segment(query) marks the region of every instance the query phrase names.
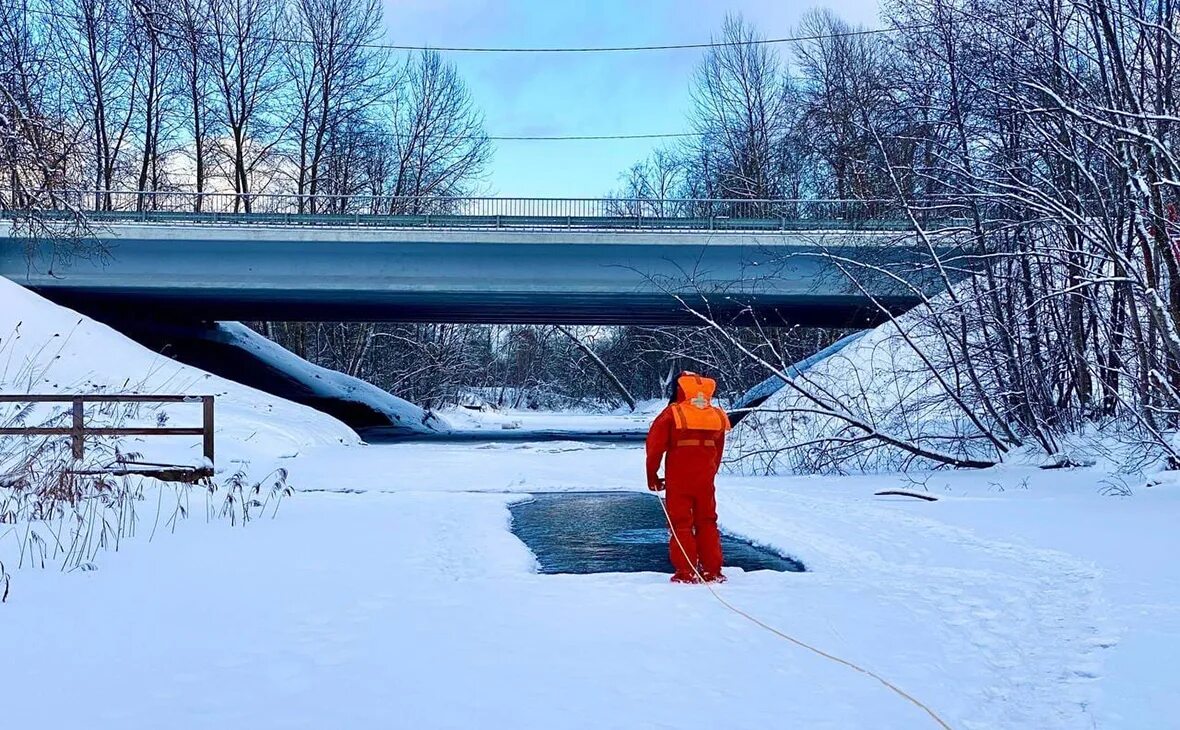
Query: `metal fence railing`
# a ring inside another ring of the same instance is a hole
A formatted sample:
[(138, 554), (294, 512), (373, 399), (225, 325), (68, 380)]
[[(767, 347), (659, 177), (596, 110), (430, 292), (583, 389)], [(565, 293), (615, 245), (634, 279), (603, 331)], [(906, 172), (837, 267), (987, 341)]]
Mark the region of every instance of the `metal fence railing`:
[(433, 226), (486, 226), (726, 229), (787, 229), (803, 227), (902, 227), (909, 222), (906, 212), (891, 200), (760, 199), (711, 199), (452, 197), (444, 196), (247, 194), (180, 191), (64, 190), (53, 193), (54, 204), (39, 212), (69, 215), (79, 212), (96, 219), (210, 222), (228, 221)]

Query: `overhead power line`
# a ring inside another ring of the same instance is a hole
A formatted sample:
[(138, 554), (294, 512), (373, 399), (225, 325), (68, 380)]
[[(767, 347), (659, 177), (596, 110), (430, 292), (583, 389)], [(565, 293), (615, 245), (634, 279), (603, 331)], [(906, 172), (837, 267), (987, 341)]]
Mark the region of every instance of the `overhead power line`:
[[(769, 45), (881, 34), (929, 28), (933, 25), (928, 23), (888, 28), (862, 29), (833, 33), (735, 41), (722, 41), (653, 45), (590, 47), (478, 47), (367, 43), (355, 44), (356, 47), (380, 50), (411, 51), (430, 51), (460, 53), (515, 54), (540, 53), (546, 54), (575, 53), (600, 53), (666, 51)], [(601, 141), (687, 138), (704, 136), (698, 132), (676, 132), (670, 133), (556, 135), (488, 135), (480, 137), (489, 141)], [(311, 39), (270, 36), (244, 35), (245, 40), (308, 45), (317, 42)], [(83, 16), (11, 6), (0, 6), (0, 10), (12, 11), (84, 21)], [(183, 37), (170, 30), (158, 29), (163, 36), (184, 41)], [(476, 139), (476, 135), (464, 137), (454, 137), (449, 139)]]
[[(708, 49), (729, 47), (771, 45), (893, 33), (905, 30), (918, 30), (933, 27), (933, 24), (926, 23), (888, 28), (856, 29), (841, 32), (733, 41), (716, 41), (650, 45), (583, 47), (507, 47), (443, 46), (416, 44), (376, 43), (358, 43), (354, 47), (378, 50), (411, 51), (432, 51), (450, 53), (515, 54), (555, 54), (649, 52)], [(245, 35), (247, 40), (304, 45), (312, 45), (318, 42), (312, 39), (271, 36)], [(9, 6), (5, 10), (82, 20), (81, 16)], [(171, 33), (164, 31), (164, 35), (175, 37)]]
[(486, 138), (491, 141), (585, 141), (661, 139), (695, 137), (702, 136), (701, 133), (689, 132), (675, 133), (626, 134), (604, 135), (556, 135), (552, 136), (534, 135), (510, 135), (504, 136), (490, 135)]
[[(642, 52), (706, 49), (727, 47), (769, 45), (888, 33), (907, 28), (876, 28), (872, 29), (851, 30), (846, 32), (736, 41), (718, 41), (653, 45), (586, 47), (484, 47), (389, 44), (359, 44), (367, 48), (408, 51), (432, 51), (454, 53), (522, 54), (535, 53), (550, 54)], [(309, 39), (267, 38), (276, 42), (313, 43)], [(925, 24), (911, 28), (929, 27)]]
[[(553, 141), (600, 141), (666, 139), (697, 137), (706, 136), (701, 132), (673, 132), (669, 133), (609, 134), (582, 134), (568, 135), (558, 134), (554, 135), (496, 134), (480, 135), (476, 134), (454, 135), (444, 135), (437, 137), (431, 137), (432, 141), (442, 140), (451, 141), (481, 140), (492, 141), (536, 141), (540, 142)], [(414, 141), (412, 136), (397, 132), (386, 132), (382, 135), (402, 141)]]

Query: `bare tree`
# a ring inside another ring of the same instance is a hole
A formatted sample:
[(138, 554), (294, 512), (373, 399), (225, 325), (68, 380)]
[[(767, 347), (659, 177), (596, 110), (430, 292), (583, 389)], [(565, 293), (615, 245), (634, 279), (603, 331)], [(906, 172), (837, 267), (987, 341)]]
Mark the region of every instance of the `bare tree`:
[(119, 187), (125, 170), (124, 154), (139, 98), (138, 87), (142, 67), (139, 55), (133, 52), (127, 38), (128, 18), (124, 4), (103, 0), (65, 0), (61, 5), (61, 14), (53, 25), (56, 53), (68, 60), (73, 76), (74, 103), (77, 115), (89, 118), (92, 180), (96, 195), (94, 209), (109, 210), (113, 204), (110, 191)]
[(603, 360), (592, 347), (584, 342), (576, 334), (565, 327), (558, 325), (556, 329), (567, 337), (589, 360), (624, 401), (633, 412), (637, 404), (635, 397), (628, 390), (625, 385), (609, 366)]
[(795, 110), (791, 80), (782, 62), (770, 45), (757, 43), (761, 38), (758, 32), (739, 16), (728, 16), (717, 40), (724, 44), (709, 49), (697, 70), (692, 90), (693, 106), (691, 122), (700, 137), (689, 149), (687, 157), (691, 166), (689, 177), (694, 197), (765, 199), (784, 197), (783, 192), (792, 188), (790, 146)]
[(850, 26), (829, 10), (813, 10), (804, 15), (800, 25), (800, 33), (812, 39), (797, 46), (797, 61), (800, 69), (801, 137), (830, 170), (831, 192), (837, 199), (878, 199), (883, 193), (882, 163), (870, 132), (871, 128), (884, 124), (884, 116), (891, 107), (891, 87), (886, 82), (883, 48), (877, 36), (853, 34), (863, 28)]
[(248, 213), (251, 209), (252, 176), (258, 166), (281, 140), (290, 120), (285, 124), (271, 117), (282, 83), (278, 69), (282, 56), (279, 44), (279, 21), (283, 8), (282, 0), (210, 0), (210, 11), (208, 17), (212, 46), (213, 76), (223, 120), (230, 136), (226, 157), (234, 190), (239, 196), (235, 201), (235, 210), (242, 205)]
[(687, 166), (681, 152), (671, 148), (658, 148), (649, 158), (634, 165), (621, 176), (622, 187), (610, 195), (618, 201), (614, 210), (609, 211), (612, 215), (657, 217), (672, 216), (689, 213), (668, 200), (687, 195)]
[[(327, 139), (325, 145), (318, 175), (318, 192), (332, 197), (318, 203), (317, 210), (336, 213), (359, 212), (380, 213), (381, 209), (376, 199), (365, 194), (381, 196), (381, 166), (386, 158), (388, 140), (379, 128), (367, 120), (358, 120), (337, 127)], [(363, 209), (353, 204), (353, 196), (363, 196)]]
[[(316, 211), (315, 197), (321, 188), (321, 168), (332, 136), (354, 132), (364, 121), (366, 113), (382, 101), (382, 83), (389, 79), (384, 54), (368, 47), (383, 33), (381, 7), (377, 0), (291, 0), (283, 33), (301, 42), (290, 44), (286, 56), (286, 69), (292, 80), (292, 93), (297, 105), (296, 129), (296, 191), (300, 196), (300, 210)], [(352, 141), (337, 140), (338, 149)]]
[(397, 87), (389, 118), (390, 162), (384, 187), (391, 200), (389, 212), (421, 212), (421, 198), (456, 196), (466, 193), (482, 173), (491, 156), (491, 146), (484, 131), (482, 114), (476, 109), (470, 93), (453, 65), (443, 61), (437, 52), (425, 51), (408, 58), (403, 69), (405, 81)]
[(74, 161), (80, 157), (84, 127), (76, 121), (67, 88), (74, 72), (52, 51), (51, 38), (54, 30), (43, 20), (51, 16), (29, 11), (42, 9), (25, 0), (17, 4), (0, 7), (0, 185), (0, 213), (11, 222), (7, 243), (23, 242), (30, 264), (44, 264), (51, 272), (56, 261), (77, 255), (100, 256), (104, 251), (92, 234), (84, 209), (87, 203), (64, 192), (78, 183), (70, 177)]
[[(169, 39), (165, 34), (166, 18), (158, 0), (132, 0), (129, 22), (129, 41), (144, 70), (137, 80), (143, 108), (141, 159), (137, 188), (140, 192), (160, 190), (163, 172), (161, 161), (161, 133), (164, 123), (168, 83), (173, 71), (173, 57), (164, 50)], [(139, 195), (137, 201), (137, 210), (142, 210), (155, 205), (155, 199)]]
[(169, 47), (176, 60), (176, 73), (173, 80), (177, 95), (185, 100), (187, 127), (193, 164), (193, 182), (195, 193), (194, 209), (198, 212), (202, 211), (209, 172), (208, 157), (214, 132), (212, 125), (212, 108), (214, 89), (212, 76), (216, 47), (207, 33), (213, 8), (210, 0), (175, 0), (167, 17)]
[[(688, 149), (688, 189), (709, 195), (796, 191), (854, 199), (890, 198), (887, 209), (867, 209), (870, 221), (899, 212), (912, 233), (904, 245), (915, 257), (901, 268), (838, 249), (820, 253), (850, 284), (887, 313), (870, 283), (885, 278), (923, 303), (907, 318), (893, 323), (888, 347), (899, 393), (895, 406), (883, 411), (871, 392), (857, 393), (854, 380), (876, 377), (848, 366), (841, 377), (854, 379), (841, 391), (833, 382), (786, 384), (792, 398), (790, 419), (813, 419), (797, 429), (780, 431), (778, 444), (812, 430), (817, 417), (833, 428), (797, 446), (813, 456), (795, 463), (803, 468), (839, 468), (841, 463), (868, 463), (857, 455), (907, 454), (944, 463), (987, 463), (1033, 448), (1065, 463), (1067, 445), (1097, 427), (1121, 433), (1144, 456), (1179, 463), (1173, 434), (1180, 428), (1180, 103), (1176, 88), (1178, 6), (1172, 1), (1139, 5), (1128, 0), (981, 0), (967, 4), (926, 0), (891, 3), (886, 14), (896, 24), (889, 37), (861, 34), (830, 13), (810, 13), (802, 31), (813, 38), (798, 50), (799, 77), (787, 85), (781, 115), (758, 116), (774, 106), (752, 104), (775, 59), (746, 45), (715, 49), (697, 75), (695, 120), (702, 140)], [(761, 119), (781, 119), (779, 158), (760, 152)], [(743, 343), (749, 360), (767, 362), (767, 371), (779, 368), (774, 358)], [(636, 167), (627, 182), (637, 192), (647, 184), (647, 170)], [(761, 166), (752, 160), (784, 160), (782, 149), (804, 163)], [(756, 39), (753, 29), (727, 28), (723, 38)]]

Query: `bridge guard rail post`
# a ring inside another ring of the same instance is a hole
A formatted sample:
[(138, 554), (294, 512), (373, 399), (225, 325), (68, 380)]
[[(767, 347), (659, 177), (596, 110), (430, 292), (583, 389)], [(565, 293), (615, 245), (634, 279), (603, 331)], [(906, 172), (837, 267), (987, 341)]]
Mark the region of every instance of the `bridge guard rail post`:
[[(900, 226), (910, 221), (902, 206), (890, 199), (845, 199), (647, 198), (638, 197), (576, 198), (508, 198), (486, 197), (311, 195), (296, 193), (211, 193), (203, 191), (61, 190), (58, 195), (76, 209), (93, 208), (84, 212), (97, 220), (174, 223), (178, 220), (217, 225), (242, 222), (302, 224), (363, 225), (370, 215), (378, 225), (441, 227), (465, 226), (534, 229), (550, 229), (578, 221), (576, 228), (593, 228), (600, 217), (602, 229), (649, 229), (662, 227), (689, 230), (773, 230), (776, 222), (781, 230), (808, 225), (839, 229), (851, 220), (878, 220)], [(935, 219), (947, 218), (948, 211), (962, 208), (962, 199), (933, 197), (924, 202), (923, 217), (931, 210), (943, 211)], [(13, 192), (0, 185), (0, 199), (13, 199)], [(684, 223), (671, 226), (665, 219), (679, 219)], [(356, 202), (368, 200), (368, 213)], [(0, 218), (12, 217), (12, 211), (0, 211)]]

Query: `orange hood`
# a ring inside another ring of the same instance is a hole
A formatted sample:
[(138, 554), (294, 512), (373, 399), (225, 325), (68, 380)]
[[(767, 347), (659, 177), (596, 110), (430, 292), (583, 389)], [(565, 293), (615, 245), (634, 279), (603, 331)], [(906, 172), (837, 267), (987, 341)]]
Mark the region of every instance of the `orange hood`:
[(690, 403), (698, 408), (704, 409), (712, 406), (712, 399), (716, 389), (716, 383), (714, 379), (690, 372), (683, 372), (677, 379), (677, 386), (676, 403)]
[(728, 431), (730, 426), (727, 416), (723, 410), (713, 405), (712, 399), (716, 389), (715, 380), (690, 372), (684, 372), (677, 378), (676, 402), (671, 407), (677, 428), (695, 430)]

